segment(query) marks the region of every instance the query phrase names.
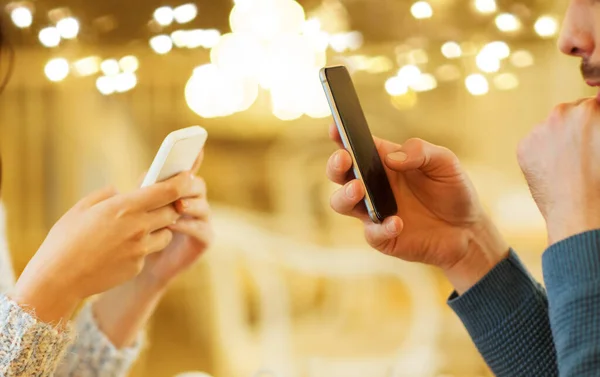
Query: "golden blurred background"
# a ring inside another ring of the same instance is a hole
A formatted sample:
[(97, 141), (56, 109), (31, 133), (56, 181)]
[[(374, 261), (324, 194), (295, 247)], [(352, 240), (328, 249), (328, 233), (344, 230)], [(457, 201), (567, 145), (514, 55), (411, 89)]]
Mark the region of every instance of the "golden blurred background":
[(540, 275), (540, 257), (545, 241), (544, 227), (515, 161), (516, 142), (551, 110), (552, 105), (588, 94), (579, 76), (577, 61), (559, 55), (555, 45), (565, 1), (531, 0), (263, 0), (137, 1), (33, 0), (4, 3), (3, 30), (14, 51), (14, 64), (10, 73), (11, 50), (4, 46), (0, 55), (0, 74), (12, 76), (0, 99), (0, 148), (5, 165), (2, 196), (8, 210), (9, 239), (17, 271), (21, 271), (55, 221), (81, 196), (109, 182), (125, 190), (133, 187), (148, 166), (166, 133), (198, 123), (210, 132), (202, 174), (208, 182), (218, 237), (209, 255), (171, 288), (148, 329), (150, 344), (132, 376), (169, 377), (187, 371), (204, 371), (216, 377), (470, 377), (491, 375), (458, 321), (444, 303), (451, 289), (436, 270), (391, 260), (367, 248), (359, 223), (334, 215), (327, 202), (334, 187), (324, 177), (325, 162), (335, 147), (328, 141), (329, 111), (316, 73), (322, 65), (345, 64), (350, 69), (373, 133), (399, 142), (415, 136), (449, 147), (458, 154), (471, 175), (489, 212), (538, 279)]

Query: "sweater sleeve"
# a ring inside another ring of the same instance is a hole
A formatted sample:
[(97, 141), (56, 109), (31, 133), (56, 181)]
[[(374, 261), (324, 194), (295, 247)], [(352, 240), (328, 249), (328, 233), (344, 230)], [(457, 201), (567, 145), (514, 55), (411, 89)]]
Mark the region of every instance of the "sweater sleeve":
[(480, 353), (496, 376), (505, 377), (558, 376), (557, 358), (548, 315), (548, 303), (545, 291), (529, 274), (515, 253), (511, 251), (509, 257), (500, 263), (472, 288), (460, 297), (455, 293), (449, 298), (449, 304), (464, 324)]
[(558, 363), (561, 377), (582, 376), (595, 376), (600, 375), (600, 230), (595, 230), (574, 236), (550, 247), (543, 255), (544, 280), (548, 291), (550, 320), (558, 357)]
[(0, 299), (0, 376), (7, 377), (27, 377), (31, 376), (42, 377), (52, 377), (60, 359), (72, 338), (72, 331), (69, 326), (59, 329), (39, 321), (33, 316), (7, 297), (1, 294)]
[(90, 302), (80, 312), (76, 322), (76, 326), (78, 335), (57, 370), (55, 377), (125, 377), (138, 357), (142, 348), (144, 338), (142, 333), (132, 347), (124, 349), (117, 349), (98, 327), (95, 320)]

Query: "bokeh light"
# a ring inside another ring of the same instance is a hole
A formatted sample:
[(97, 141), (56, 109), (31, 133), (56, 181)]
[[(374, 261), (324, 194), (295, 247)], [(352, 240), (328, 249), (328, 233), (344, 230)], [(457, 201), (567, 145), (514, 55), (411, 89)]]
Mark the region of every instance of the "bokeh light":
[(421, 71), (417, 66), (413, 65), (406, 65), (401, 68), (398, 72), (398, 77), (402, 79), (406, 84), (410, 86), (411, 85), (417, 81), (421, 75)]
[(173, 14), (175, 21), (180, 24), (184, 24), (190, 22), (196, 18), (198, 11), (196, 5), (192, 3), (188, 3), (177, 7), (174, 9)]
[(519, 19), (515, 15), (508, 13), (502, 13), (497, 16), (495, 20), (495, 24), (500, 31), (507, 32), (515, 32), (521, 28), (521, 23)]
[(512, 65), (518, 68), (524, 68), (532, 66), (534, 63), (534, 58), (532, 54), (528, 51), (524, 50), (519, 50), (512, 53), (510, 60)]
[(137, 84), (137, 78), (135, 74), (131, 72), (124, 72), (114, 77), (114, 81), (115, 87), (116, 92), (123, 93), (128, 91), (134, 88)]
[(246, 77), (255, 77), (259, 74), (264, 58), (265, 53), (262, 45), (258, 39), (248, 34), (238, 34), (230, 33), (222, 36), (217, 44), (211, 51), (210, 57), (212, 63), (225, 73), (233, 76)]
[(53, 27), (48, 27), (41, 29), (38, 35), (41, 44), (46, 47), (51, 48), (56, 47), (60, 44), (61, 38), (60, 33), (57, 28)]
[(33, 21), (33, 16), (32, 12), (29, 8), (22, 6), (18, 6), (12, 10), (10, 15), (13, 22), (16, 27), (21, 28), (27, 28), (31, 26)]
[(475, 0), (475, 8), (476, 8), (478, 12), (485, 14), (494, 13), (497, 9), (497, 5), (495, 0)]
[(105, 95), (109, 95), (115, 92), (116, 90), (116, 86), (115, 77), (101, 76), (96, 80), (96, 87), (101, 94)]
[(465, 84), (467, 89), (472, 95), (477, 96), (486, 95), (489, 91), (489, 84), (487, 80), (483, 75), (479, 74), (473, 74), (468, 76), (465, 80)]
[(500, 68), (501, 63), (499, 59), (495, 56), (482, 50), (482, 52), (476, 56), (476, 64), (479, 69), (484, 72), (488, 73), (497, 72)]
[(558, 22), (555, 17), (549, 16), (543, 16), (538, 18), (534, 26), (536, 32), (540, 37), (545, 38), (551, 38), (555, 36), (558, 32), (559, 27)]
[(173, 42), (169, 36), (165, 35), (158, 35), (150, 38), (150, 45), (153, 50), (158, 54), (166, 54), (171, 51), (173, 46)]
[(88, 76), (96, 74), (100, 71), (100, 58), (95, 56), (89, 56), (91, 57), (84, 58), (76, 61), (73, 65), (76, 71), (79, 76)]
[(69, 63), (66, 59), (62, 58), (56, 58), (49, 61), (46, 65), (44, 70), (45, 74), (50, 81), (57, 82), (64, 80), (68, 75), (70, 71)]
[(124, 57), (119, 60), (119, 65), (122, 72), (128, 73), (132, 73), (136, 72), (139, 66), (139, 62), (137, 58), (133, 55), (129, 55)]
[(410, 85), (410, 88), (416, 92), (423, 92), (430, 91), (437, 88), (437, 80), (433, 75), (428, 73), (423, 73), (425, 74), (421, 74), (415, 82)]
[(516, 75), (512, 73), (503, 73), (494, 77), (493, 81), (496, 88), (500, 90), (511, 90), (517, 88), (519, 85), (519, 81)]
[(433, 14), (433, 10), (430, 4), (426, 1), (418, 1), (411, 6), (411, 13), (415, 19), (424, 19), (431, 18)]
[(449, 59), (459, 58), (462, 54), (462, 50), (459, 44), (455, 42), (451, 41), (443, 44), (441, 48), (441, 51), (444, 56)]
[(230, 15), (230, 24), (232, 32), (237, 33), (248, 33), (256, 37), (261, 40), (269, 41), (283, 34), (297, 34), (301, 33), (305, 18), (305, 14), (301, 5), (295, 1), (291, 0), (279, 0), (274, 2), (264, 1), (253, 2), (246, 6), (236, 4), (233, 9)]
[(104, 75), (109, 76), (114, 76), (118, 75), (120, 71), (120, 67), (118, 61), (115, 59), (106, 59), (101, 63), (100, 68)]
[(80, 26), (78, 20), (72, 17), (66, 17), (57, 22), (56, 28), (57, 28), (62, 38), (67, 39), (72, 39), (76, 38), (79, 32)]
[(157, 8), (154, 12), (153, 15), (154, 20), (160, 25), (163, 26), (168, 26), (172, 24), (174, 20), (174, 12), (172, 8), (167, 6)]
[(398, 76), (395, 76), (388, 79), (385, 84), (385, 88), (388, 94), (392, 96), (396, 96), (405, 94), (409, 88), (407, 84)]

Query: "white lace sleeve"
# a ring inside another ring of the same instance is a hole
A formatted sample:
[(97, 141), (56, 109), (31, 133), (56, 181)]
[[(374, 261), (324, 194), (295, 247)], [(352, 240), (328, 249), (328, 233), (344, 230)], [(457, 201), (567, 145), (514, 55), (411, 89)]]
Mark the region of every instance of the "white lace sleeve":
[(13, 286), (15, 280), (13, 268), (8, 247), (6, 232), (6, 215), (4, 206), (0, 200), (0, 292), (5, 292)]

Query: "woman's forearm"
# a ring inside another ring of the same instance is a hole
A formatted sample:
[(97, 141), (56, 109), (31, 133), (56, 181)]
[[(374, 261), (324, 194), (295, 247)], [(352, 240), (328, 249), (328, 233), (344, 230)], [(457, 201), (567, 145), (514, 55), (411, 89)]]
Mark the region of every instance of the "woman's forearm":
[(145, 326), (163, 295), (166, 287), (160, 284), (156, 284), (140, 279), (136, 279), (102, 294), (93, 305), (93, 313), (98, 326), (115, 347), (120, 349), (132, 346), (138, 338), (139, 334)]

